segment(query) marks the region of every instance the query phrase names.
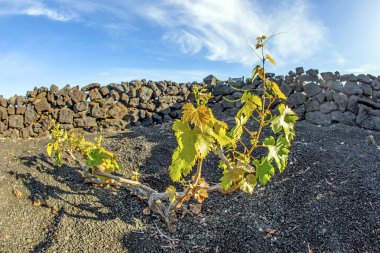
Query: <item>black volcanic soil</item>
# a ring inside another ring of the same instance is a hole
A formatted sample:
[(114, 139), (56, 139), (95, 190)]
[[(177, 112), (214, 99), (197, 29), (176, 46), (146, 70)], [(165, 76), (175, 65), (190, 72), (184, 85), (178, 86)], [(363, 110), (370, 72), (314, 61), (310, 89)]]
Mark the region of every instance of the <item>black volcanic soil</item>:
[[(380, 144), (380, 133), (341, 125), (322, 127), (298, 121), (296, 129), (296, 138), (291, 149), (289, 166), (283, 174), (274, 177), (266, 187), (257, 189), (253, 196), (240, 193), (225, 195), (214, 193), (204, 202), (201, 214), (196, 216), (188, 213), (180, 214), (177, 232), (171, 235), (157, 216), (143, 215), (142, 210), (147, 204), (124, 190), (98, 188), (84, 184), (82, 174), (69, 165), (57, 169), (45, 155), (46, 138), (35, 140), (0, 140), (0, 252), (238, 252), (380, 252), (380, 150), (376, 145), (367, 143), (367, 136), (372, 135)], [(129, 169), (138, 168), (145, 175), (141, 180), (162, 191), (170, 182), (167, 171), (176, 142), (168, 124), (149, 128), (132, 128), (126, 132), (104, 135), (104, 145), (117, 154), (121, 165)], [(211, 157), (205, 161), (205, 176), (211, 182), (217, 182), (220, 174), (215, 157)], [(96, 135), (86, 135), (91, 139)]]

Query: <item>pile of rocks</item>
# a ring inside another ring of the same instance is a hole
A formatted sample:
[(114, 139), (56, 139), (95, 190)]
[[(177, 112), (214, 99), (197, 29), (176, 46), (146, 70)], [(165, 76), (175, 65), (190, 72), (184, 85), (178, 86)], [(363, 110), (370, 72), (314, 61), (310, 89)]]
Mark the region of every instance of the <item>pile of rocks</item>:
[(112, 84), (105, 86), (95, 83), (89, 84), (81, 89), (77, 86), (72, 88), (68, 85), (61, 89), (53, 84), (49, 89), (45, 87), (37, 88), (28, 92), (26, 96), (15, 96), (8, 99), (0, 97), (0, 137), (23, 138), (46, 135), (46, 130), (53, 119), (66, 129), (79, 128), (90, 131), (121, 130), (128, 125), (141, 125), (148, 126), (154, 123), (160, 123), (181, 117), (181, 109), (183, 102), (187, 100), (190, 94), (190, 84), (179, 84), (169, 81), (155, 82), (142, 80), (118, 84)]
[[(181, 108), (184, 102), (193, 100), (190, 92), (192, 85), (197, 84), (211, 91), (214, 96), (210, 104), (215, 111), (223, 112), (233, 117), (242, 105), (238, 100), (242, 95), (242, 90), (251, 89), (256, 89), (262, 85), (259, 79), (252, 81), (237, 80), (231, 79), (226, 82), (219, 81), (213, 76), (207, 76), (202, 83), (178, 83), (167, 81), (154, 82), (142, 80), (102, 86), (96, 82), (79, 89), (78, 85), (72, 88), (68, 85), (61, 89), (56, 86), (36, 88), (25, 96), (16, 96), (6, 99), (0, 96), (0, 137), (23, 138), (46, 135), (47, 129), (53, 119), (58, 122), (66, 129), (77, 128), (90, 131), (124, 130), (128, 125), (139, 126), (148, 126), (170, 121), (181, 117)], [(380, 130), (380, 78), (372, 75), (341, 75), (337, 72), (328, 72), (320, 73), (315, 69), (311, 69), (306, 72), (300, 67), (284, 76), (267, 73), (267, 78), (277, 82), (284, 94), (288, 96), (287, 104), (294, 109), (300, 118), (319, 125), (326, 125), (337, 123), (353, 125), (372, 130)]]

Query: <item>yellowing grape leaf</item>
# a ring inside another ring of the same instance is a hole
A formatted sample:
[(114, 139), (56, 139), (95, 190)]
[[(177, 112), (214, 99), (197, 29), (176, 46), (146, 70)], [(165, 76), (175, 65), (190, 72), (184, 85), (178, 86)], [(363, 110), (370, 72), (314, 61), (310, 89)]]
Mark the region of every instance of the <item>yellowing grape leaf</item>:
[(270, 179), (274, 174), (275, 170), (274, 168), (268, 160), (267, 157), (265, 157), (261, 159), (261, 163), (257, 160), (254, 161), (253, 164), (256, 168), (256, 175), (262, 185), (265, 185)]
[(208, 193), (206, 189), (202, 188), (201, 188), (194, 194), (194, 198), (200, 203), (202, 203), (207, 197), (208, 199)]
[(276, 63), (274, 59), (273, 59), (267, 52), (266, 57), (273, 65), (276, 65)]
[(186, 103), (183, 107), (183, 113), (182, 120), (187, 123), (194, 124), (194, 126), (199, 127), (201, 131), (208, 125), (212, 117), (212, 113), (210, 109), (203, 105), (197, 107), (197, 108), (191, 103)]
[(227, 190), (229, 189), (234, 182), (241, 180), (241, 179), (244, 174), (245, 170), (242, 168), (235, 168), (232, 170), (224, 170), (223, 175), (221, 179), (221, 185), (222, 189)]
[(289, 143), (283, 135), (280, 135), (277, 140), (277, 143), (275, 140), (273, 136), (271, 136), (267, 138), (263, 141), (263, 146), (267, 147), (269, 152), (268, 153), (268, 160), (270, 161), (275, 160), (275, 161), (280, 172), (284, 172), (283, 171), (286, 167), (288, 159), (289, 150), (288, 148), (290, 144)]
[(275, 96), (281, 99), (286, 100), (287, 98), (283, 93), (279, 87), (276, 82), (269, 81), (268, 84), (269, 82), (269, 87), (272, 91)]
[(278, 133), (279, 131), (283, 130), (285, 135), (286, 140), (289, 142), (293, 139), (295, 134), (294, 129), (294, 125), (297, 120), (298, 120), (298, 116), (287, 106), (283, 104), (280, 104), (278, 108), (280, 114), (274, 117), (271, 122), (271, 126), (272, 130), (274, 133)]
[(174, 202), (178, 194), (177, 195), (176, 188), (174, 186), (170, 186), (166, 189), (165, 193), (169, 196), (170, 202)]

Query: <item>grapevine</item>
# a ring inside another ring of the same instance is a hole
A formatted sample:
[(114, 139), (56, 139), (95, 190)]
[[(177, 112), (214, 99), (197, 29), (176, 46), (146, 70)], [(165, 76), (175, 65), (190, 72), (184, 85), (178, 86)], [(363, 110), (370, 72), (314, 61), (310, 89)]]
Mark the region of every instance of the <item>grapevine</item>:
[[(55, 158), (56, 166), (62, 166), (62, 156), (66, 155), (78, 163), (78, 165), (86, 174), (87, 179), (93, 183), (118, 186), (126, 188), (137, 195), (146, 199), (148, 203), (149, 210), (160, 215), (165, 222), (170, 226), (175, 218), (176, 210), (193, 198), (200, 203), (209, 197), (209, 192), (218, 191), (224, 193), (229, 193), (239, 190), (252, 195), (256, 186), (268, 183), (277, 169), (280, 173), (284, 171), (287, 165), (290, 145), (295, 136), (294, 125), (298, 117), (291, 109), (284, 104), (286, 97), (282, 92), (277, 83), (266, 77), (265, 66), (267, 60), (275, 66), (275, 61), (269, 54), (264, 52), (266, 44), (270, 38), (263, 36), (257, 38), (255, 49), (260, 51), (260, 54), (253, 50), (262, 63), (252, 70), (252, 81), (260, 80), (261, 85), (255, 90), (242, 90), (242, 96), (238, 100), (242, 105), (235, 117), (235, 126), (230, 130), (225, 121), (215, 118), (211, 109), (206, 105), (213, 96), (207, 90), (192, 86), (196, 103), (188, 102), (182, 106), (183, 113), (181, 119), (174, 120), (173, 129), (177, 142), (177, 146), (172, 155), (172, 162), (168, 169), (172, 181), (182, 185), (183, 190), (179, 192), (174, 185), (168, 186), (165, 192), (159, 192), (140, 182), (138, 172), (131, 173), (130, 178), (124, 178), (115, 173), (121, 169), (117, 162), (116, 155), (101, 146), (101, 136), (93, 143), (60, 128), (59, 124), (55, 124), (50, 133), (51, 141), (47, 146), (48, 155)], [(214, 153), (219, 159), (219, 167), (222, 171), (222, 176), (218, 184), (210, 185), (202, 174), (203, 162), (210, 153)], [(265, 127), (271, 127), (273, 135), (262, 140), (261, 136)], [(262, 157), (256, 157), (256, 149), (266, 149), (266, 155)], [(276, 102), (278, 104), (276, 113), (272, 112)], [(75, 156), (78, 155), (85, 160), (84, 164)], [(244, 139), (243, 134), (249, 136), (248, 142)]]

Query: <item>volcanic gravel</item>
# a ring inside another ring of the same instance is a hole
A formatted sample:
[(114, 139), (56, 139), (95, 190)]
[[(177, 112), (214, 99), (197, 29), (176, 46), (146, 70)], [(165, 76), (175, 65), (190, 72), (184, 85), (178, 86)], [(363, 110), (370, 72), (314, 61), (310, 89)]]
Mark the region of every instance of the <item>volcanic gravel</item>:
[[(84, 183), (84, 176), (71, 162), (57, 169), (44, 151), (48, 138), (21, 140), (0, 139), (0, 252), (241, 252), (380, 252), (380, 148), (380, 133), (342, 125), (322, 127), (303, 122), (296, 122), (296, 139), (292, 144), (288, 168), (281, 174), (277, 175), (264, 187), (257, 188), (252, 196), (239, 192), (231, 194), (212, 193), (204, 203), (200, 214), (196, 215), (190, 211), (193, 203), (185, 206), (178, 216), (176, 233), (169, 233), (164, 223), (156, 215), (144, 215), (142, 211), (146, 206), (145, 202), (123, 189), (95, 187)], [(117, 154), (121, 165), (126, 169), (124, 173), (137, 169), (143, 174), (142, 181), (162, 192), (171, 183), (167, 171), (176, 142), (169, 123), (152, 127), (132, 128), (125, 132), (103, 134), (103, 145)], [(210, 156), (204, 163), (204, 176), (212, 183), (217, 183), (221, 175), (215, 156)], [(378, 145), (367, 141), (372, 134)], [(86, 139), (94, 139), (97, 135), (87, 134)]]

